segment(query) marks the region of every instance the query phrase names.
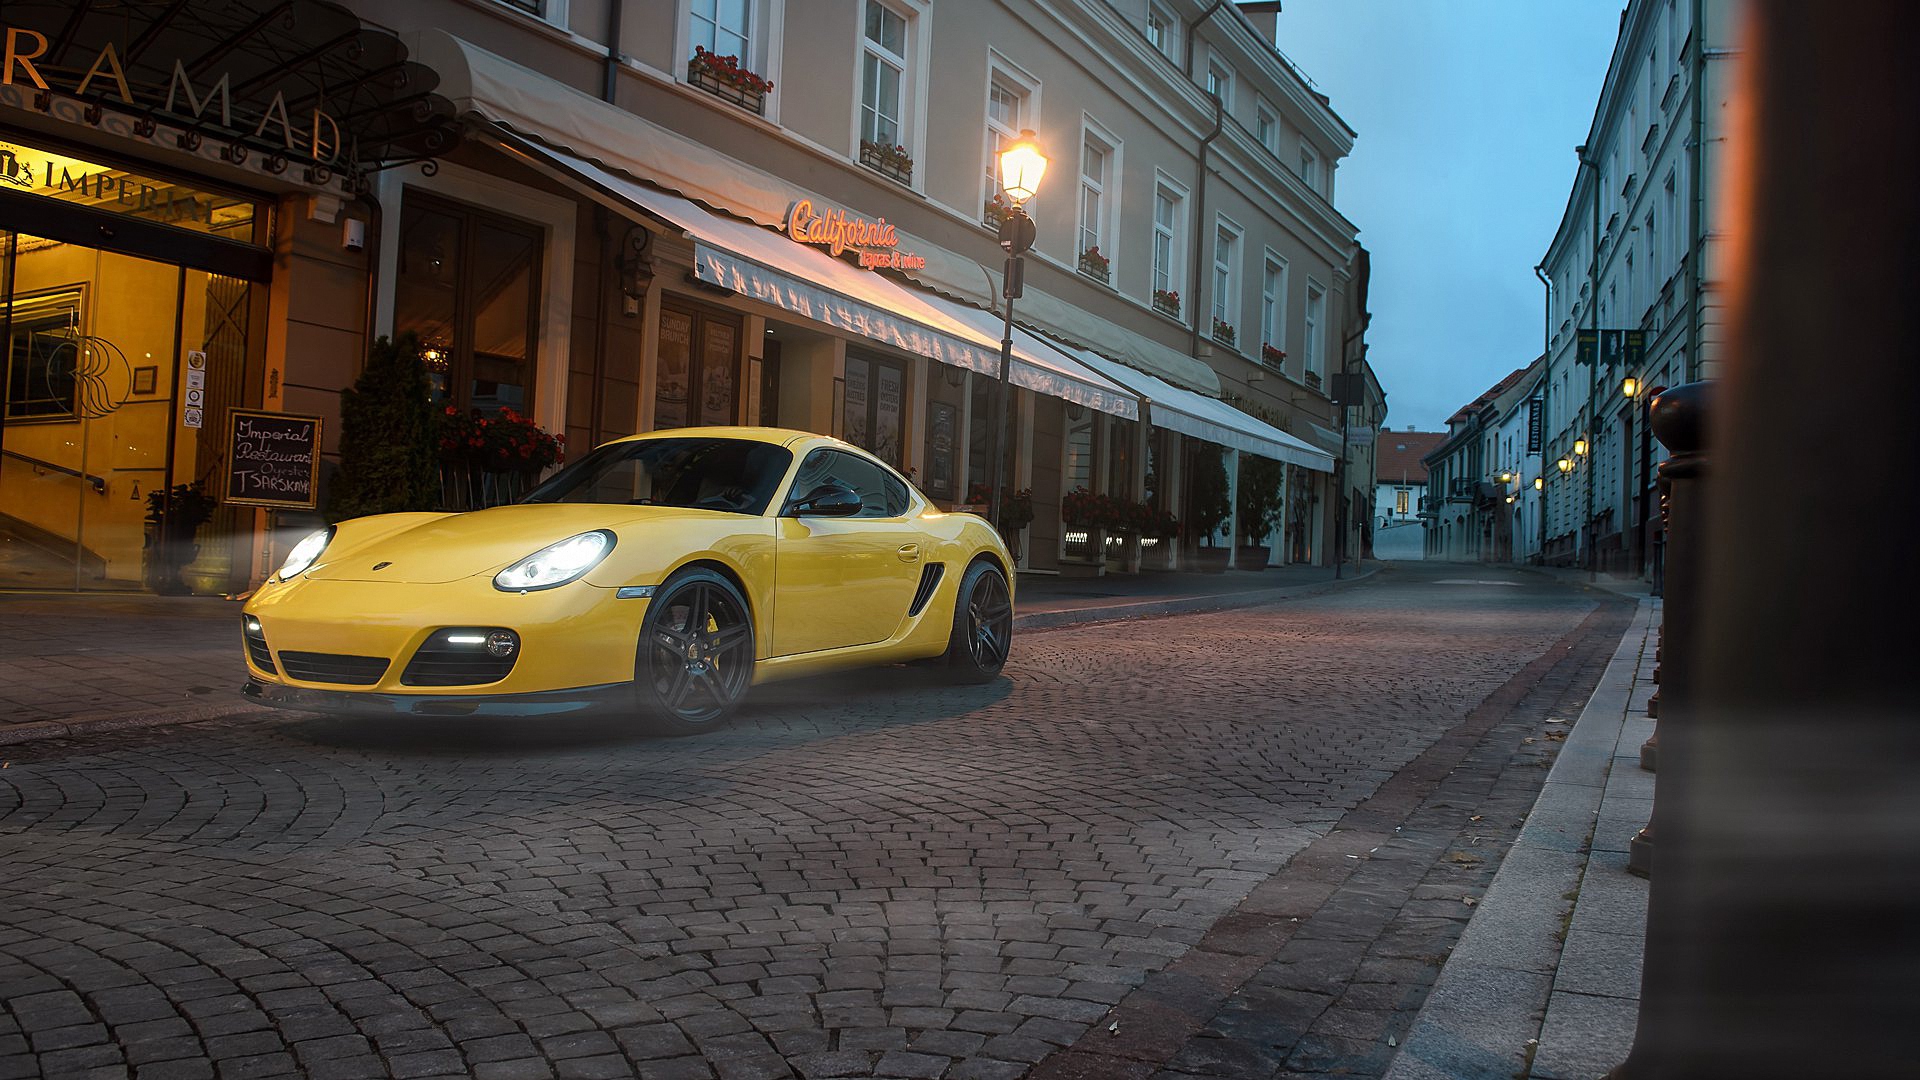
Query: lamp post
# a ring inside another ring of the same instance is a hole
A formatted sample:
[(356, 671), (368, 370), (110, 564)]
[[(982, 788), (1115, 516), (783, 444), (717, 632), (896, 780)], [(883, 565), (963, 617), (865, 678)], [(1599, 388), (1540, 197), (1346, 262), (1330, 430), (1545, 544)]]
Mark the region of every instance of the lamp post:
[(1000, 527), (1005, 459), (1007, 397), (1011, 361), (1014, 300), (1023, 293), (1023, 253), (1032, 248), (1036, 233), (1035, 225), (1024, 209), (1024, 203), (1034, 195), (1049, 162), (1038, 147), (1032, 130), (1023, 130), (1019, 139), (1001, 151), (998, 158), (1000, 184), (1011, 206), (1001, 225), (998, 241), (1007, 254), (1003, 276), (1004, 328), (992, 414), (990, 442), (989, 518), (997, 531)]
[[(1635, 376), (1629, 375), (1622, 379), (1621, 393), (1631, 404), (1629, 411), (1629, 426), (1637, 417), (1640, 426), (1635, 489), (1635, 512), (1633, 550), (1633, 564), (1637, 575), (1643, 571), (1646, 558), (1646, 535), (1649, 518), (1649, 473), (1652, 457), (1650, 412), (1651, 402), (1660, 390), (1648, 386)], [(1630, 426), (1627, 436), (1627, 446), (1633, 448), (1634, 434)]]
[[(1586, 409), (1589, 420), (1597, 426), (1598, 414), (1598, 375), (1600, 343), (1598, 280), (1601, 242), (1600, 221), (1600, 174), (1598, 166), (1588, 156), (1588, 146), (1582, 144), (1575, 149), (1579, 164), (1592, 173), (1592, 253), (1589, 272), (1588, 320), (1594, 343), (1593, 352), (1589, 359), (1589, 382)], [(1594, 546), (1594, 502), (1593, 477), (1590, 470), (1586, 478), (1584, 538), (1590, 581), (1597, 581), (1597, 553)]]

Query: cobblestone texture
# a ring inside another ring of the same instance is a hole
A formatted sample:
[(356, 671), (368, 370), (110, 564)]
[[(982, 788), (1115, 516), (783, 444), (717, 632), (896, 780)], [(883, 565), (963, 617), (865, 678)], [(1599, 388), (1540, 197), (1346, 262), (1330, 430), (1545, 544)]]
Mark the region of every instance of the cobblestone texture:
[(1392, 924), (1399, 911), (1445, 902), (1455, 882), (1422, 878), (1411, 901), (1394, 906), (1414, 872), (1377, 859), (1394, 881), (1352, 873), (1336, 910), (1360, 921), (1275, 969), (1258, 954), (1194, 950), (1259, 887), (1453, 731), (1485, 699), (1582, 622), (1593, 600), (1542, 580), (1484, 569), (1420, 567), (1280, 607), (1053, 631), (1020, 638), (1008, 677), (986, 687), (929, 687), (923, 671), (907, 667), (767, 688), (730, 730), (675, 742), (640, 738), (616, 722), (353, 722), (268, 714), (171, 730), (12, 747), (0, 790), (0, 1076), (1015, 1077), (1099, 1031), (1111, 1008), (1192, 953), (1201, 1012), (1227, 998), (1260, 1017), (1289, 1016), (1332, 1051), (1377, 1037), (1432, 977), (1417, 924)]

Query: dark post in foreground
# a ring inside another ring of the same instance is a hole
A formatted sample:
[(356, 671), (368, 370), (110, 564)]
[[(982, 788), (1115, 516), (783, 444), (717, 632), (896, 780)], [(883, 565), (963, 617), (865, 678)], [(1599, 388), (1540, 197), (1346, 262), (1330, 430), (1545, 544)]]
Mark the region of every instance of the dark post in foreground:
[(1698, 634), (1684, 646), (1668, 628), (1655, 822), (1661, 867), (1652, 882), (1636, 1045), (1618, 1078), (1913, 1077), (1913, 1021), (1920, 996), (1920, 935), (1915, 930), (1920, 881), (1920, 715), (1913, 689), (1914, 597), (1920, 597), (1920, 566), (1905, 542), (1920, 524), (1914, 500), (1888, 496), (1903, 487), (1920, 387), (1920, 342), (1910, 318), (1920, 211), (1911, 179), (1920, 172), (1920, 71), (1910, 47), (1920, 36), (1920, 7), (1903, 0), (1863, 0), (1843, 5), (1754, 0), (1748, 18), (1725, 162), (1726, 336), (1711, 428), (1714, 473), (1705, 508), (1713, 553), (1700, 569)]

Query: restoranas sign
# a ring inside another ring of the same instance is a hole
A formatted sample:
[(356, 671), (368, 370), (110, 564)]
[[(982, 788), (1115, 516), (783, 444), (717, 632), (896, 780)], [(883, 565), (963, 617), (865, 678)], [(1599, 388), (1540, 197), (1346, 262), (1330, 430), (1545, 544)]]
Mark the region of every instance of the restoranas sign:
[(924, 257), (897, 251), (898, 237), (896, 227), (883, 218), (869, 219), (851, 216), (837, 209), (815, 210), (811, 199), (802, 199), (794, 203), (789, 213), (786, 230), (788, 237), (799, 243), (824, 247), (836, 257), (851, 249), (857, 253), (859, 265), (869, 269), (884, 268), (900, 270), (924, 269), (926, 262)]

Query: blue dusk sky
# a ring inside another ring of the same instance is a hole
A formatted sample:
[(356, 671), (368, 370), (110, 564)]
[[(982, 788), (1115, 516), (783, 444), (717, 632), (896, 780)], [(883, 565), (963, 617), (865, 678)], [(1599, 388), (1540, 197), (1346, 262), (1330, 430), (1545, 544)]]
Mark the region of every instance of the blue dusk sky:
[(1284, 0), (1276, 43), (1359, 136), (1337, 173), (1334, 204), (1359, 230), (1372, 258), (1368, 355), (1387, 395), (1390, 427), (1441, 431), (1448, 416), (1542, 352), (1543, 287), (1533, 273), (1557, 229), (1576, 171), (1574, 147), (1585, 139), (1618, 31), (1622, 0)]

